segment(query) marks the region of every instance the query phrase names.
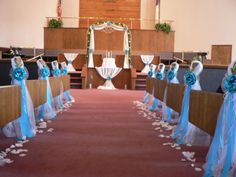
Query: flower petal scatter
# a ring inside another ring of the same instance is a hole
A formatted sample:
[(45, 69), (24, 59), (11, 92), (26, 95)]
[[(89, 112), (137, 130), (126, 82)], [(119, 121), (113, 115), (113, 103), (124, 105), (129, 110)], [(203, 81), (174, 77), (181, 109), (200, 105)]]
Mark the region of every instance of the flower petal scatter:
[(224, 86), (227, 91), (231, 93), (235, 93), (236, 91), (236, 74), (232, 74), (232, 75), (227, 76), (224, 81)]
[(12, 72), (12, 77), (17, 80), (20, 81), (21, 81), (27, 78), (27, 73), (25, 69), (26, 68), (19, 67), (17, 68), (15, 68)]
[(197, 80), (197, 78), (195, 74), (191, 71), (189, 71), (185, 73), (184, 77), (184, 81), (186, 85), (191, 86), (195, 84)]

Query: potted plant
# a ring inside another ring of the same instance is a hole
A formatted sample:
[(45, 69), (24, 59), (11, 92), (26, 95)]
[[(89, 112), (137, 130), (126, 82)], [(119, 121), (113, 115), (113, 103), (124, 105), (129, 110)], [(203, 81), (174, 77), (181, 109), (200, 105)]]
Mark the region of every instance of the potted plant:
[(48, 27), (51, 28), (60, 28), (64, 25), (63, 24), (62, 20), (58, 18), (59, 19), (52, 18), (54, 19), (50, 19), (48, 23)]
[(168, 34), (168, 33), (172, 31), (171, 26), (170, 24), (166, 23), (157, 23), (155, 26), (156, 31), (162, 31)]

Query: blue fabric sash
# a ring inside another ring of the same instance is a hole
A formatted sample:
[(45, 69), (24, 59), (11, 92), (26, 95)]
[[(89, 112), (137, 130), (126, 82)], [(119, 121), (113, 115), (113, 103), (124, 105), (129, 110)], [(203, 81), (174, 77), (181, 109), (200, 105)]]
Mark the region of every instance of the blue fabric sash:
[(40, 121), (41, 118), (45, 118), (52, 119), (56, 117), (56, 114), (52, 106), (51, 93), (51, 89), (48, 77), (45, 78), (41, 77), (39, 78), (42, 80), (46, 80), (47, 85), (46, 96), (47, 102), (40, 107), (40, 109), (39, 113), (36, 118), (36, 121)]
[[(231, 168), (232, 163), (232, 159), (234, 155), (235, 142), (236, 132), (235, 134), (236, 122), (236, 113), (234, 109), (235, 109), (235, 102), (233, 93), (227, 93), (220, 111), (218, 118), (214, 136), (211, 146), (208, 152), (207, 159), (207, 161), (205, 165), (205, 170), (204, 177), (210, 177), (214, 175), (214, 169), (217, 168), (223, 164), (223, 168), (221, 171), (221, 177), (225, 177), (229, 176), (230, 166)], [(224, 149), (226, 151), (225, 160), (222, 156), (222, 153)]]
[(184, 94), (184, 99), (183, 97), (181, 112), (180, 121), (173, 135), (172, 136), (173, 139), (176, 139), (176, 141), (178, 144), (182, 144), (184, 143), (184, 139), (187, 133), (188, 129), (189, 117), (188, 118), (189, 110), (189, 104), (190, 96), (191, 86), (186, 86)]
[[(26, 85), (25, 80), (21, 80), (23, 81), (18, 81), (18, 82), (21, 87), (21, 92), (22, 98), (21, 107), (22, 113), (20, 118), (19, 119), (20, 126), (22, 134), (22, 136), (31, 137), (35, 136), (34, 135), (33, 130), (33, 128), (30, 123), (30, 120), (27, 109), (27, 100)], [(20, 138), (24, 138), (22, 137), (17, 137)]]

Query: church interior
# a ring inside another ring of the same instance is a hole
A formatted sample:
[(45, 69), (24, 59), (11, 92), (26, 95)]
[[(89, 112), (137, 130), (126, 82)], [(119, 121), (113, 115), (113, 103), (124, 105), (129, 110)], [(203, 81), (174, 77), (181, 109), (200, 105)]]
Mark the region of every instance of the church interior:
[(5, 177), (148, 177), (236, 177), (236, 40), (235, 35), (236, 21), (232, 19), (236, 16), (236, 0), (230, 0), (198, 0), (75, 0), (16, 0), (12, 1), (0, 0), (0, 7), (0, 153), (0, 176)]

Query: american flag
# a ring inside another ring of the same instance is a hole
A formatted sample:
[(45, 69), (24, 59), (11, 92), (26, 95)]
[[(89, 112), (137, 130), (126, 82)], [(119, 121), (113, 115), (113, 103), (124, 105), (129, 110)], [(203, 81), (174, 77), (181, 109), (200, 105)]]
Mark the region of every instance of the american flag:
[(57, 12), (57, 16), (60, 18), (61, 18), (62, 12), (62, 0), (58, 0)]

